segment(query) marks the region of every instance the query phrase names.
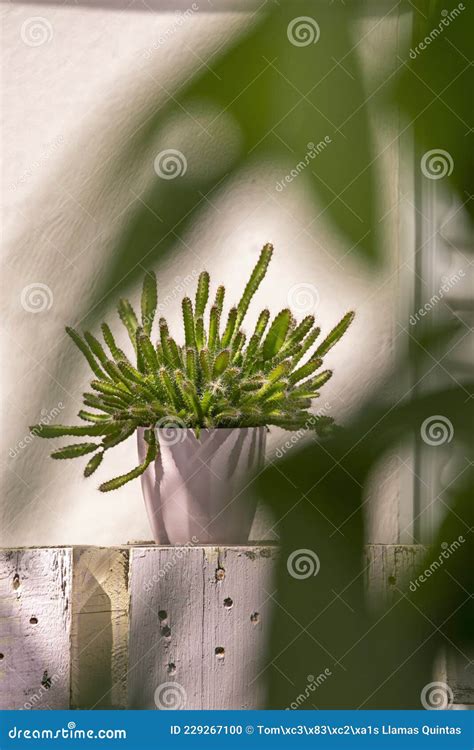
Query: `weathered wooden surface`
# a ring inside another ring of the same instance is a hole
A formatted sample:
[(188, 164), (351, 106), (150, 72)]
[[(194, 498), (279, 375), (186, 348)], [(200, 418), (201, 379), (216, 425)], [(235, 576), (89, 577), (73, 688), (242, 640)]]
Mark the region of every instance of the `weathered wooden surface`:
[(203, 682), (202, 697), (203, 707), (246, 709), (262, 708), (265, 704), (265, 684), (261, 673), (266, 662), (266, 653), (270, 631), (271, 597), (275, 587), (273, 580), (274, 562), (278, 548), (270, 546), (256, 546), (252, 548), (231, 547), (206, 550), (204, 557), (204, 615), (202, 640), (203, 644)]
[[(279, 550), (276, 546), (255, 544), (244, 547), (160, 547), (153, 545), (137, 545), (120, 548), (50, 548), (0, 551), (0, 707), (13, 709), (90, 708), (132, 708), (247, 709), (265, 706), (265, 685), (259, 676), (265, 661), (272, 607), (274, 562)], [(399, 545), (370, 545), (366, 547), (365, 583), (375, 607), (381, 600), (387, 604), (415, 578), (424, 553), (423, 547)], [(447, 682), (453, 692), (455, 704), (473, 704), (474, 673), (463, 654), (450, 652), (442, 659), (436, 678)]]
[[(411, 582), (415, 584), (426, 552), (426, 547), (419, 545), (367, 545), (365, 550), (366, 562), (366, 585), (370, 600), (375, 608), (391, 605), (400, 596), (400, 592), (407, 593)], [(435, 665), (433, 678), (448, 685), (452, 690), (454, 706), (474, 707), (474, 664), (473, 653), (469, 655), (462, 650), (446, 644)]]
[(71, 643), (71, 707), (80, 709), (91, 708), (103, 709), (122, 708), (126, 706), (126, 677), (128, 665), (128, 585), (129, 551), (125, 549), (109, 548), (86, 548), (76, 547), (73, 553), (73, 589)]
[(192, 709), (219, 708), (256, 708), (264, 705), (263, 685), (257, 678), (265, 652), (270, 620), (269, 596), (271, 592), (272, 558), (276, 552), (275, 547), (199, 547), (186, 549), (184, 556), (178, 547), (174, 553), (164, 548), (136, 548), (132, 550), (130, 586), (130, 644), (129, 707), (134, 708), (177, 707)]
[(131, 554), (130, 595), (130, 629), (128, 691), (130, 708), (156, 708), (154, 697), (158, 689), (164, 706), (200, 708), (202, 681), (201, 659), (202, 644), (201, 640), (203, 611), (203, 548), (172, 548), (148, 547), (132, 549)]
[(71, 589), (72, 549), (44, 549), (0, 551), (0, 709), (58, 709), (69, 706), (70, 665)]
[(392, 604), (399, 596), (400, 591), (406, 592), (411, 580), (416, 578), (418, 568), (421, 563), (426, 552), (425, 546), (417, 545), (380, 545), (372, 544), (365, 547), (365, 580), (369, 598), (374, 607), (384, 606)]
[[(474, 654), (471, 648), (467, 654), (453, 649), (446, 649), (444, 657), (445, 661), (445, 682), (452, 687), (453, 693), (454, 704), (460, 704), (469, 705), (474, 708)], [(468, 663), (466, 656), (471, 660)]]

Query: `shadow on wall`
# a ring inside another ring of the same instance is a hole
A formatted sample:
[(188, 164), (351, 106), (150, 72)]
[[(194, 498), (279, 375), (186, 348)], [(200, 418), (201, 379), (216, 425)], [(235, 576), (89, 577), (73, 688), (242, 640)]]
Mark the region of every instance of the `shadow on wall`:
[(107, 709), (124, 708), (126, 693), (126, 669), (128, 602), (127, 580), (128, 572), (128, 551), (123, 550), (91, 549), (74, 548), (71, 644), (71, 707), (78, 709)]

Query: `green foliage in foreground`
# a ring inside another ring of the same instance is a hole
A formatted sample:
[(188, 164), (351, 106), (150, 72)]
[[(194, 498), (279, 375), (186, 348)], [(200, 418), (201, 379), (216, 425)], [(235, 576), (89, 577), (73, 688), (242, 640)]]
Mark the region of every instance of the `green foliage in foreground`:
[(229, 310), (227, 317), (223, 321), (224, 286), (219, 286), (208, 312), (210, 278), (206, 270), (200, 274), (194, 304), (188, 296), (183, 299), (182, 306), (185, 344), (180, 346), (170, 334), (166, 319), (160, 318), (158, 341), (152, 340), (152, 329), (157, 307), (157, 288), (155, 274), (147, 272), (143, 284), (140, 321), (128, 300), (119, 300), (118, 312), (131, 340), (135, 354), (135, 365), (118, 346), (109, 327), (104, 323), (101, 328), (105, 345), (87, 331), (82, 336), (69, 327), (66, 331), (86, 358), (95, 376), (91, 383), (92, 392), (83, 394), (84, 409), (77, 414), (86, 424), (82, 426), (40, 425), (30, 428), (41, 437), (52, 438), (66, 436), (102, 438), (100, 443), (82, 442), (64, 447), (50, 454), (57, 459), (74, 458), (93, 453), (83, 473), (89, 477), (99, 466), (106, 451), (131, 436), (138, 427), (144, 427), (148, 450), (144, 461), (133, 470), (100, 485), (102, 491), (112, 490), (139, 476), (155, 458), (159, 449), (153, 428), (166, 425), (195, 429), (219, 427), (246, 427), (275, 425), (292, 431), (308, 426), (323, 434), (333, 422), (329, 417), (311, 415), (308, 409), (332, 374), (331, 370), (322, 370), (323, 358), (346, 331), (355, 314), (349, 311), (320, 344), (314, 346), (321, 331), (310, 314), (298, 324), (289, 309), (282, 309), (271, 322), (269, 310), (264, 309), (259, 316), (254, 330), (248, 339), (241, 327), (251, 301), (266, 273), (274, 249), (268, 243), (263, 249), (238, 304)]

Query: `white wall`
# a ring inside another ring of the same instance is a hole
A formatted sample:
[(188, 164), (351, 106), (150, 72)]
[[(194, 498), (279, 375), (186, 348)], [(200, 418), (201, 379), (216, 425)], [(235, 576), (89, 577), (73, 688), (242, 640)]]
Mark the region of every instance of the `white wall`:
[[(5, 237), (9, 251), (5, 262), (2, 329), (5, 368), (8, 372), (2, 425), (6, 491), (2, 497), (1, 545), (114, 544), (150, 538), (138, 481), (115, 493), (99, 494), (96, 484), (136, 464), (136, 452), (133, 438), (113, 451), (92, 479), (83, 479), (79, 462), (51, 462), (47, 457), (52, 445), (37, 438), (22, 448), (31, 425), (53, 409), (61, 409), (60, 422), (73, 420), (89, 375), (81, 357), (64, 339), (63, 327), (76, 321), (78, 312), (90, 298), (110, 254), (114, 235), (123, 224), (125, 209), (153, 175), (148, 161), (138, 182), (125, 172), (118, 183), (107, 182), (107, 169), (129, 140), (142, 111), (147, 110), (150, 79), (159, 79), (168, 90), (192, 73), (215, 49), (253, 23), (249, 14), (195, 12), (180, 25), (173, 13), (153, 13), (15, 3), (3, 12), (3, 208), (8, 221)], [(377, 160), (388, 265), (376, 277), (364, 267), (324, 219), (306, 230), (316, 211), (306, 198), (303, 178), (280, 194), (273, 189), (282, 172), (261, 164), (251, 175), (239, 174), (226, 192), (217, 190), (192, 233), (181, 236), (172, 259), (159, 270), (159, 281), (163, 296), (180, 286), (185, 275), (209, 268), (215, 281), (228, 284), (231, 299), (236, 299), (262, 244), (271, 239), (277, 252), (251, 313), (266, 303), (274, 312), (294, 298), (294, 286), (311, 282), (320, 298), (316, 314), (327, 331), (348, 308), (357, 310), (357, 318), (350, 334), (327, 360), (336, 372), (320, 398), (326, 412), (342, 420), (372, 389), (394, 357), (399, 286), (397, 124), (374, 113), (373, 130), (381, 157)], [(383, 72), (382, 59), (392, 66), (396, 53), (398, 23), (396, 14), (381, 21), (368, 15), (355, 32), (366, 37), (359, 50), (367, 73), (367, 91), (375, 89)], [(398, 533), (398, 467), (396, 461), (385, 477), (382, 497), (373, 501), (373, 541), (396, 541)], [(21, 305), (25, 287), (39, 282), (48, 286), (51, 305), (40, 313), (29, 312)], [(38, 33), (45, 33), (47, 41), (35, 47), (24, 43), (31, 17), (40, 16)], [(222, 136), (222, 159), (228, 149), (238, 148), (238, 129), (228, 121)], [(271, 458), (285, 437), (273, 430), (268, 450)], [(144, 52), (167, 30), (168, 40), (147, 57)], [(212, 169), (213, 155), (204, 156), (200, 168)], [(178, 321), (178, 306), (165, 311), (170, 320)], [(186, 128), (186, 115), (177, 126)]]

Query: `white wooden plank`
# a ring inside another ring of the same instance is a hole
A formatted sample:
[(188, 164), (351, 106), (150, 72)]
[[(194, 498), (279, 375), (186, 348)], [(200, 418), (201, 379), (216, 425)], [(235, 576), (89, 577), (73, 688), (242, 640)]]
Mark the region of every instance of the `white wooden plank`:
[(131, 551), (130, 574), (130, 595), (131, 599), (130, 638), (129, 708), (149, 708), (179, 705), (191, 709), (222, 708), (256, 708), (264, 704), (263, 683), (258, 678), (265, 652), (270, 618), (273, 565), (277, 547), (257, 546), (243, 548), (239, 547), (161, 548), (136, 548)]
[(179, 708), (202, 709), (203, 557), (203, 548), (163, 547), (136, 547), (131, 550), (130, 565), (130, 625), (128, 686), (129, 708), (153, 709)]
[(451, 648), (447, 648), (446, 665), (446, 672), (447, 682), (453, 691), (454, 704), (474, 705), (474, 655), (472, 647), (468, 648), (461, 643), (461, 653)]
[(71, 642), (71, 707), (81, 709), (124, 709), (127, 705), (126, 677), (128, 666), (128, 550), (116, 548), (76, 547), (73, 556), (73, 596)]
[(64, 709), (69, 707), (70, 665), (70, 633), (71, 615), (70, 598), (71, 586), (72, 552), (70, 548), (45, 548), (4, 551), (0, 551), (0, 709)]
[[(67, 549), (15, 550), (0, 552), (0, 708), (68, 708), (70, 691), (72, 708), (124, 708), (255, 709), (265, 705), (265, 684), (258, 678), (267, 649), (274, 586), (273, 576), (278, 547), (267, 545), (250, 545), (246, 547), (160, 547), (147, 545), (128, 548), (85, 548)], [(420, 546), (392, 545), (367, 545), (366, 550), (366, 583), (371, 601), (390, 604), (397, 588), (404, 590), (415, 576), (426, 549)], [(455, 704), (473, 704), (474, 675), (466, 661), (448, 651), (434, 677), (447, 682), (453, 691)]]
[(249, 538), (249, 544), (256, 544), (267, 545), (278, 542), (278, 537), (276, 517), (267, 505), (259, 500), (257, 507)]
[(367, 587), (369, 600), (375, 608), (392, 603), (399, 596), (398, 589), (405, 590), (411, 580), (416, 578), (418, 567), (426, 553), (426, 548), (420, 545), (392, 545), (374, 544), (365, 546), (366, 568), (365, 582)]
[[(406, 591), (411, 581), (415, 581), (420, 572), (419, 567), (426, 554), (426, 547), (419, 545), (374, 545), (366, 545), (366, 560), (368, 567), (366, 573), (366, 583), (370, 600), (374, 607), (386, 606), (391, 604), (398, 595), (397, 588)], [(447, 644), (434, 667), (433, 679), (442, 682), (447, 683), (453, 694), (454, 705), (469, 705), (474, 703), (474, 670), (472, 657), (464, 653), (464, 646), (459, 652)]]
[(204, 628), (202, 640), (203, 644), (203, 709), (255, 709), (264, 707), (265, 699), (264, 681), (259, 677), (265, 659), (270, 631), (270, 619), (274, 586), (273, 576), (278, 548), (274, 546), (254, 546), (250, 547), (233, 547), (205, 548), (204, 563)]
[(474, 655), (472, 647), (462, 643), (457, 645), (457, 649), (447, 643), (439, 653), (434, 672), (434, 679), (448, 685), (452, 693), (453, 708), (460, 706), (468, 707), (474, 705)]

